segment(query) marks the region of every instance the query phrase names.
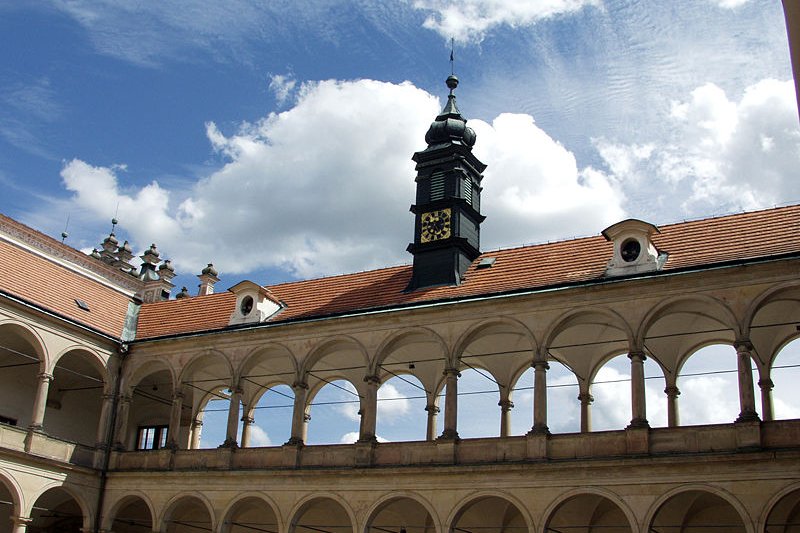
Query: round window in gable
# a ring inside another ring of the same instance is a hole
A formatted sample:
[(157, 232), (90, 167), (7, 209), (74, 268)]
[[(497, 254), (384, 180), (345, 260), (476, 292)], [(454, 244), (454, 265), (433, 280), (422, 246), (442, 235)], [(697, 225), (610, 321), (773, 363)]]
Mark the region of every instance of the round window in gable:
[(622, 258), (625, 262), (632, 262), (636, 260), (639, 256), (641, 251), (641, 246), (638, 240), (633, 238), (629, 238), (623, 242), (620, 248), (620, 254)]
[(240, 311), (243, 316), (247, 316), (251, 312), (253, 308), (254, 302), (253, 298), (251, 296), (247, 296), (242, 299), (240, 306)]

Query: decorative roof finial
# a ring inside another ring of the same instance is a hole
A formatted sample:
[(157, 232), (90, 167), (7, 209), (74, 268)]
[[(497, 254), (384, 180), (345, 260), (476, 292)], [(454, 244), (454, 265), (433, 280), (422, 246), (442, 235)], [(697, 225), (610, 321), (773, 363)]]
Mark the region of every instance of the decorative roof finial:
[(63, 245), (65, 241), (68, 236), (69, 236), (68, 231), (67, 233), (70, 217), (68, 213), (64, 229), (61, 234), (62, 239), (62, 243)]
[(455, 38), (451, 37), (451, 51), (450, 55), (451, 71), (451, 76), (454, 75), (454, 39)]

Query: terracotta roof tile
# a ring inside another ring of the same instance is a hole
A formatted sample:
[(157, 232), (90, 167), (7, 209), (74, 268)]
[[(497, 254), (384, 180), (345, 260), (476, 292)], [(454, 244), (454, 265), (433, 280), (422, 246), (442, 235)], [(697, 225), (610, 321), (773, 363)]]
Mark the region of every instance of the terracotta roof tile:
[[(0, 239), (0, 290), (47, 311), (52, 312), (113, 337), (120, 338), (122, 334), (130, 298), (124, 294), (94, 280), (66, 268), (61, 265)], [(79, 308), (76, 298), (88, 304), (89, 311)]]
[[(496, 257), (496, 263), (490, 268), (477, 269), (477, 259), (468, 270), (462, 285), (422, 289), (409, 293), (403, 292), (410, 278), (412, 266), (400, 266), (358, 273), (280, 284), (268, 288), (288, 306), (271, 321), (282, 321), (346, 313), (393, 306), (554, 286), (600, 279), (612, 254), (612, 244), (600, 236), (487, 252), (480, 257)], [(772, 256), (800, 251), (800, 205), (665, 225), (652, 239), (658, 249), (669, 254), (664, 271)], [(142, 307), (137, 333), (139, 339), (226, 328), (235, 303), (232, 293), (221, 293), (208, 296), (146, 304)]]

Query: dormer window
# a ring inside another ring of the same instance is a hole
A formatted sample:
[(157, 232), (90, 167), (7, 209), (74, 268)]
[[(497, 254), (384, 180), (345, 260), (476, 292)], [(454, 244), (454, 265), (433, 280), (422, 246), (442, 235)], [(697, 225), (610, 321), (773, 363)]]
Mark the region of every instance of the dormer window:
[(606, 276), (615, 276), (635, 274), (652, 271), (660, 270), (666, 261), (668, 255), (657, 250), (652, 240), (653, 236), (660, 232), (656, 226), (640, 220), (628, 219), (606, 228), (602, 233), (605, 238), (614, 244), (612, 256), (608, 263), (606, 270)]
[(243, 281), (228, 289), (236, 295), (236, 305), (228, 323), (231, 325), (263, 322), (280, 311), (283, 305), (268, 289), (250, 281)]

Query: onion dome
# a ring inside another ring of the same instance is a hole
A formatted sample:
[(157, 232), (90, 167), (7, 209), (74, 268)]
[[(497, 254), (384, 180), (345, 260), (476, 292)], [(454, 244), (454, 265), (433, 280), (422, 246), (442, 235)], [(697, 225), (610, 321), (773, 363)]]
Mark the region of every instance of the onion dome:
[(99, 252), (96, 248), (94, 248), (91, 253), (90, 256), (96, 259), (101, 259), (101, 256)]
[(181, 290), (175, 297), (175, 299), (180, 299), (189, 298), (190, 296), (187, 287), (183, 286)]
[(454, 92), (458, 85), (458, 78), (452, 75), (447, 78), (446, 82), (447, 86), (450, 90), (447, 103), (440, 114), (436, 118), (429, 128), (424, 139), (428, 145), (434, 145), (450, 143), (456, 143), (465, 145), (471, 147), (475, 144), (476, 138), (475, 132), (470, 128), (466, 126), (467, 120), (463, 118), (456, 104), (456, 98)]
[(164, 271), (174, 272), (175, 270), (171, 263), (171, 260), (165, 260), (163, 264), (158, 268), (159, 272)]

